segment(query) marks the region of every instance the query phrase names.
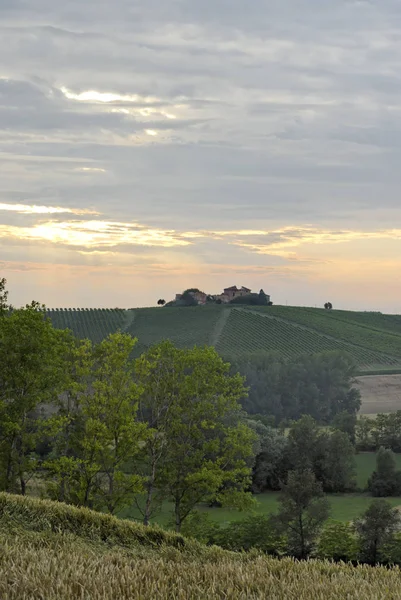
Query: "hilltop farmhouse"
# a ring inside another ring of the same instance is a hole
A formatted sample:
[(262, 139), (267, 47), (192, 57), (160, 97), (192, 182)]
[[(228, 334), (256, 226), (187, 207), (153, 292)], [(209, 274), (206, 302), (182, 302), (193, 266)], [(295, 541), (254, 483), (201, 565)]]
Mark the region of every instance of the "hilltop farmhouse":
[(232, 286), (224, 289), (222, 294), (216, 296), (216, 300), (221, 300), (222, 303), (227, 303), (234, 299), (234, 298), (239, 297), (245, 296), (250, 294), (251, 290), (243, 286), (241, 288), (237, 288), (237, 286)]
[[(232, 286), (230, 287), (224, 288), (223, 293), (211, 296), (197, 289), (187, 290), (185, 293), (193, 297), (199, 305), (203, 305), (210, 301), (215, 301), (226, 304), (229, 303), (236, 298), (250, 295), (252, 294), (252, 290), (242, 285), (239, 289), (237, 286)], [(175, 300), (176, 302), (181, 300), (184, 294), (176, 294)], [(270, 296), (266, 295), (267, 302), (270, 303)]]

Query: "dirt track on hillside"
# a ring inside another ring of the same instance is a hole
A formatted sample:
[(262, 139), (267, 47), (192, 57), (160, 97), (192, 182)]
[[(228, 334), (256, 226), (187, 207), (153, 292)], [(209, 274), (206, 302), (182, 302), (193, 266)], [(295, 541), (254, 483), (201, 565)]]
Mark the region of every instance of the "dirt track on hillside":
[(401, 410), (401, 374), (396, 375), (382, 375), (362, 376), (357, 378), (357, 386), (361, 392), (362, 398), (361, 414), (376, 414), (380, 412), (384, 413), (393, 412), (397, 410)]

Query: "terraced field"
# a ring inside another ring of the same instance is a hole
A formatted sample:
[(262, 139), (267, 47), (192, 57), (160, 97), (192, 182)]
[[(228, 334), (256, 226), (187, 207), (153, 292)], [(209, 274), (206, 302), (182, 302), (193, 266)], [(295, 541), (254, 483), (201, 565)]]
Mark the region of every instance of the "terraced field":
[(288, 358), (303, 354), (310, 354), (325, 351), (343, 350), (352, 355), (363, 373), (381, 372), (401, 372), (401, 316), (376, 313), (360, 313), (348, 311), (327, 311), (312, 308), (276, 306), (268, 307), (240, 307), (211, 305), (202, 307), (181, 308), (175, 307), (160, 308), (120, 309), (67, 309), (49, 310), (48, 314), (57, 328), (70, 328), (79, 337), (98, 342), (110, 333), (119, 330), (127, 332), (138, 338), (137, 355), (153, 344), (164, 339), (171, 339), (178, 347), (187, 347), (195, 345), (214, 345), (224, 357), (239, 356), (245, 353), (260, 350), (275, 352)]

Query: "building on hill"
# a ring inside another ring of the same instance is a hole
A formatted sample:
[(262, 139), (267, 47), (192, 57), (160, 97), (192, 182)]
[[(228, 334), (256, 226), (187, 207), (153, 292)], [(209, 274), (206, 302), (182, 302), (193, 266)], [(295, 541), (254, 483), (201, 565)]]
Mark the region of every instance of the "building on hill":
[(237, 286), (232, 286), (224, 289), (222, 294), (216, 296), (216, 299), (220, 300), (223, 303), (227, 303), (235, 298), (245, 296), (250, 294), (251, 290), (243, 286), (241, 288), (237, 288)]

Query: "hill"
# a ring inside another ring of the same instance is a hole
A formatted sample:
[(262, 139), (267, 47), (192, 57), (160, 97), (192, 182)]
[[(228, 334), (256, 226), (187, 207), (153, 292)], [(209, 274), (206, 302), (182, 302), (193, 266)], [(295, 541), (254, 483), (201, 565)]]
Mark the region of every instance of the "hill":
[(223, 356), (228, 358), (257, 350), (274, 351), (288, 358), (301, 354), (335, 350), (344, 350), (354, 357), (361, 373), (401, 373), (401, 316), (372, 313), (283, 306), (257, 307), (212, 305), (196, 307), (177, 307), (124, 309), (61, 309), (49, 310), (48, 314), (57, 328), (70, 328), (77, 336), (98, 342), (110, 333), (121, 330), (139, 338), (139, 342), (136, 348), (137, 355), (154, 343), (167, 338), (181, 347), (209, 344), (214, 346)]
[(377, 567), (338, 565), (317, 561), (299, 563), (291, 559), (278, 560), (255, 553), (236, 554), (213, 547), (209, 548), (180, 536), (94, 512), (48, 501), (19, 497), (0, 493), (0, 541), (2, 550), (0, 564), (0, 597), (4, 600), (57, 600), (61, 599), (122, 600), (188, 600), (223, 599), (294, 598), (356, 599), (399, 598), (401, 591), (399, 570)]

